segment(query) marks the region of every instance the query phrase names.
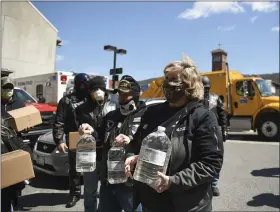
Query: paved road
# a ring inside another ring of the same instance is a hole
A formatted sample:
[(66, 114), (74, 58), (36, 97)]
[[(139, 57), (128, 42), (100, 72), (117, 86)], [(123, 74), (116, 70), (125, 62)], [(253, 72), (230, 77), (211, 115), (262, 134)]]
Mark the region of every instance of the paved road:
[[(279, 201), (279, 176), (280, 172), (279, 165), (279, 143), (274, 142), (270, 143), (257, 141), (257, 136), (253, 133), (246, 133), (232, 133), (230, 140), (225, 143), (225, 159), (223, 169), (221, 173), (220, 185), (221, 197), (214, 197), (213, 208), (214, 211), (279, 211), (280, 207)], [(68, 197), (67, 185), (68, 181), (66, 177), (54, 177), (38, 174), (33, 183), (24, 190), (23, 195), (20, 199), (20, 204), (24, 210), (37, 211), (83, 211), (83, 198), (74, 208), (68, 209), (64, 208)]]

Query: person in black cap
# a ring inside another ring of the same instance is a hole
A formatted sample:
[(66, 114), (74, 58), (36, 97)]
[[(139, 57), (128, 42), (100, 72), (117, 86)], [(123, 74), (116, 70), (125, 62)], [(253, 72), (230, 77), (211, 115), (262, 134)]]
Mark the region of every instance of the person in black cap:
[(97, 76), (89, 80), (88, 85), (88, 95), (85, 102), (76, 108), (77, 120), (80, 126), (80, 130), (81, 130), (83, 134), (83, 127), (88, 125), (93, 129), (90, 132), (96, 141), (96, 149), (97, 153), (96, 160), (96, 169), (92, 172), (85, 172), (83, 176), (84, 176), (84, 208), (85, 212), (97, 212), (97, 193), (99, 174), (99, 167), (102, 156), (102, 143), (99, 137), (101, 133), (102, 135), (103, 118), (107, 113), (116, 109), (117, 105), (113, 102), (108, 99), (108, 95), (106, 91), (106, 87), (103, 77)]
[[(67, 151), (69, 142), (69, 133), (78, 131), (79, 126), (77, 122), (77, 117), (75, 111), (76, 108), (84, 102), (85, 98), (88, 93), (88, 82), (90, 78), (86, 73), (80, 73), (75, 76), (74, 81), (74, 92), (71, 93), (61, 98), (58, 104), (53, 126), (53, 139), (56, 144), (59, 151), (64, 153)], [(68, 151), (69, 172), (69, 176), (70, 196), (65, 208), (70, 208), (76, 205), (76, 202), (80, 201), (81, 187), (81, 178), (80, 174), (76, 172), (76, 151)], [(63, 142), (63, 137), (65, 133), (66, 143)]]
[(13, 110), (25, 107), (25, 105), (23, 101), (15, 96), (14, 91), (14, 85), (10, 77), (2, 77), (1, 80), (1, 117), (8, 116), (7, 112)]
[[(132, 182), (130, 181), (120, 184), (109, 184), (107, 177), (107, 172), (108, 168), (107, 166), (108, 152), (113, 145), (123, 146), (125, 149), (129, 148), (130, 143), (140, 123), (143, 114), (145, 110), (145, 105), (139, 103), (140, 87), (136, 80), (130, 76), (126, 75), (121, 78), (118, 88), (114, 90), (114, 93), (118, 93), (119, 97), (118, 101), (119, 107), (117, 110), (109, 112), (104, 118), (104, 133), (100, 135), (100, 139), (104, 142), (103, 147), (102, 162), (100, 166), (100, 175), (101, 183), (98, 212), (120, 212), (123, 210), (126, 212), (130, 212), (134, 211), (138, 204), (134, 203)], [(84, 126), (83, 132), (87, 134), (88, 126)], [(141, 206), (139, 206), (140, 211)]]
[[(224, 143), (226, 141), (228, 136), (227, 127), (227, 114), (224, 107), (224, 103), (222, 99), (217, 95), (212, 93), (210, 93), (211, 83), (208, 77), (207, 76), (203, 76), (202, 78), (202, 82), (204, 87), (204, 105), (214, 112), (217, 118), (219, 125), (221, 128)], [(218, 175), (214, 177), (212, 183), (213, 195), (215, 196), (219, 196), (220, 192), (217, 185), (218, 183), (219, 177), (219, 173)]]

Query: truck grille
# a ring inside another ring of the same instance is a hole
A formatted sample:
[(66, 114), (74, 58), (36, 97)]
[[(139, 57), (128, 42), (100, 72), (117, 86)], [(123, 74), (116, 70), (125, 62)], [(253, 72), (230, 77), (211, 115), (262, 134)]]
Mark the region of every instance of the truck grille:
[(38, 151), (46, 153), (51, 153), (55, 150), (56, 146), (57, 145), (44, 143), (42, 142), (38, 142), (37, 145), (37, 151)]

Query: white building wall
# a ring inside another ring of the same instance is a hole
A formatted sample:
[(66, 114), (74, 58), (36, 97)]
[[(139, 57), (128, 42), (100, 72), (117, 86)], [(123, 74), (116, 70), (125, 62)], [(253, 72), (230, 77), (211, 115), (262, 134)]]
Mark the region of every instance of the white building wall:
[(2, 68), (8, 69), (15, 72), (10, 77), (16, 78), (48, 73), (55, 71), (56, 45), (57, 35), (57, 29), (49, 23), (47, 19), (37, 10), (33, 4), (27, 1), (17, 1), (13, 2), (10, 0), (6, 0), (0, 4), (2, 4), (1, 22), (2, 38), (2, 50), (1, 61)]

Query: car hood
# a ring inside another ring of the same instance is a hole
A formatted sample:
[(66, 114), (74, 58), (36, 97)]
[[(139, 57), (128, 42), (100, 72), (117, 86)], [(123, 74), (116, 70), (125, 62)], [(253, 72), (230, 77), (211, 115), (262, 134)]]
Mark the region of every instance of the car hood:
[(56, 112), (56, 107), (48, 105), (49, 104), (34, 103), (26, 103), (26, 105), (32, 105), (37, 108), (40, 112)]
[[(51, 131), (49, 132), (47, 132), (47, 133), (43, 135), (38, 138), (38, 141), (42, 141), (46, 143), (52, 144), (56, 144), (55, 143), (53, 139), (53, 132)], [(63, 136), (63, 142), (65, 142), (65, 136)]]

